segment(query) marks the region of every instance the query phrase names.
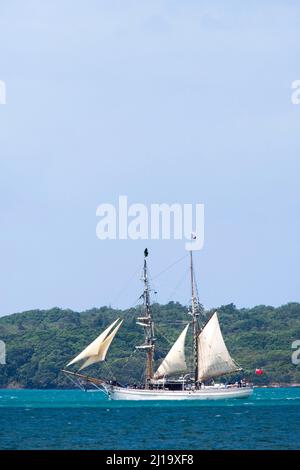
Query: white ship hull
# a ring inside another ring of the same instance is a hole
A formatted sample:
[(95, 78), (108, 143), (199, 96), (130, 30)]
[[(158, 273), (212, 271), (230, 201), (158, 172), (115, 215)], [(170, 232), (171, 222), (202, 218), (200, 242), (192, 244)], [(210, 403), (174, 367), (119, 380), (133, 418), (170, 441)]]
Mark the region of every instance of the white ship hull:
[(216, 387), (208, 387), (198, 390), (182, 390), (178, 391), (160, 390), (154, 390), (134, 389), (128, 388), (114, 387), (109, 391), (109, 395), (112, 400), (180, 400), (220, 400), (238, 398), (246, 398), (252, 395), (253, 391), (252, 387), (243, 387), (239, 388), (237, 387), (232, 388)]

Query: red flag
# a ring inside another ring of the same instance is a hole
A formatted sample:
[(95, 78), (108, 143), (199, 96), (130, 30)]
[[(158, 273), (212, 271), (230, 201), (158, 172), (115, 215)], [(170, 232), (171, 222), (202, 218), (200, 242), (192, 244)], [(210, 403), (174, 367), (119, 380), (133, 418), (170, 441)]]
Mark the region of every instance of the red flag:
[(257, 375), (262, 375), (263, 374), (263, 370), (260, 368), (256, 368), (255, 373)]

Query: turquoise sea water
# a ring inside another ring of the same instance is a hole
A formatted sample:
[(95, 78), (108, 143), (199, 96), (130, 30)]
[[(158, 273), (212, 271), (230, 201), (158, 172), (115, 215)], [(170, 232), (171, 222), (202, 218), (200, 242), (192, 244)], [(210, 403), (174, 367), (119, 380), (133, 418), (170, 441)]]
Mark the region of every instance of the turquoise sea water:
[(83, 392), (79, 390), (46, 390), (0, 390), (0, 449), (171, 449), (300, 449), (300, 388), (288, 388), (284, 389), (256, 389), (251, 399), (193, 403), (177, 402), (120, 402), (108, 401), (101, 392)]

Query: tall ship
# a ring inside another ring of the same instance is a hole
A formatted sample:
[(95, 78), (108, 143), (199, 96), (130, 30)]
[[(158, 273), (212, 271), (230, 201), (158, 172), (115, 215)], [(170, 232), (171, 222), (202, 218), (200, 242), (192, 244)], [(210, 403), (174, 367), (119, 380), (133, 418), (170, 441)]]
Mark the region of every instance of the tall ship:
[[(143, 301), (142, 314), (136, 318), (136, 322), (144, 331), (144, 342), (135, 348), (145, 353), (144, 381), (140, 385), (135, 384), (123, 386), (116, 380), (111, 380), (85, 375), (81, 371), (91, 365), (104, 361), (110, 346), (113, 340), (123, 323), (123, 319), (117, 319), (111, 324), (91, 343), (73, 359), (69, 362), (63, 371), (71, 380), (82, 388), (89, 384), (104, 392), (112, 400), (212, 400), (246, 398), (253, 394), (253, 388), (242, 378), (233, 383), (217, 381), (220, 377), (237, 375), (241, 377), (243, 370), (232, 358), (225, 344), (218, 319), (218, 313), (214, 312), (206, 321), (200, 321), (200, 313), (201, 307), (198, 299), (194, 273), (193, 258), (193, 252), (190, 251), (191, 306), (189, 311), (190, 319), (155, 372), (154, 369), (154, 355), (156, 343), (155, 332), (155, 326), (151, 307), (148, 268), (148, 250), (144, 249), (143, 276), (143, 292), (141, 297)], [(186, 358), (186, 339), (188, 332), (192, 335), (193, 358), (192, 363), (192, 370), (188, 370)], [(79, 363), (81, 367), (75, 372), (68, 368)]]

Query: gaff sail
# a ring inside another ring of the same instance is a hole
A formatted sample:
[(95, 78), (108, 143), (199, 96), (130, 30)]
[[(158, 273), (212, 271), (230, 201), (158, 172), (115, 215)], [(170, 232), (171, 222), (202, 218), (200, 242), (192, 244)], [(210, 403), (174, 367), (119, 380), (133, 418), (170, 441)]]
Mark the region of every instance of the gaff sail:
[(198, 380), (202, 381), (209, 378), (212, 378), (242, 370), (231, 357), (225, 344), (219, 324), (217, 312), (215, 312), (204, 327), (198, 337)]

